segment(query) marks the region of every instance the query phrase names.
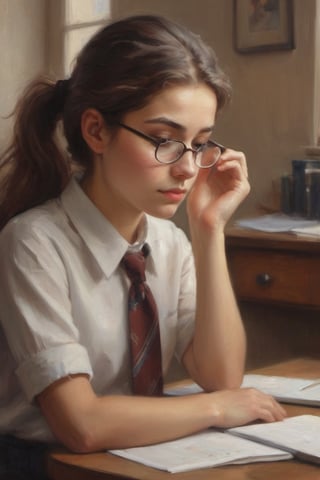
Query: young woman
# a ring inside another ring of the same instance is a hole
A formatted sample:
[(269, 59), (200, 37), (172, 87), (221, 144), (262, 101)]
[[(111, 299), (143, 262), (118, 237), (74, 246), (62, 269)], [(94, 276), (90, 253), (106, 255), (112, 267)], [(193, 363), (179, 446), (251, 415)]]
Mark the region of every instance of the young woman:
[[(29, 86), (17, 106), (13, 140), (3, 157), (0, 250), (1, 387), (0, 432), (12, 439), (36, 440), (45, 443), (60, 442), (77, 453), (147, 444), (177, 438), (212, 426), (229, 427), (260, 419), (268, 422), (282, 419), (285, 414), (281, 406), (270, 397), (252, 389), (240, 389), (245, 361), (245, 334), (228, 275), (224, 244), (224, 229), (228, 220), (249, 191), (245, 154), (221, 146), (212, 140), (216, 115), (229, 98), (230, 88), (212, 50), (186, 28), (158, 16), (138, 16), (121, 20), (107, 26), (94, 36), (79, 55), (71, 78), (55, 82), (41, 78)], [(179, 358), (192, 379), (203, 387), (205, 393), (181, 398), (144, 394), (133, 395), (127, 305), (130, 282), (121, 260), (127, 251), (140, 251), (147, 242), (146, 278), (157, 305), (161, 348), (159, 356), (164, 377), (174, 354)], [(191, 241), (169, 220), (186, 197)], [(61, 141), (60, 119), (65, 137)]]

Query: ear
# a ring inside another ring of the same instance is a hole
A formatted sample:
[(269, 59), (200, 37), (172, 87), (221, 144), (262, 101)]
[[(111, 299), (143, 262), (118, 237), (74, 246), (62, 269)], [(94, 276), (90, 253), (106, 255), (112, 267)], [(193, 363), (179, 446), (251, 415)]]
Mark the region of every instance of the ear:
[(83, 137), (86, 142), (92, 151), (97, 154), (102, 154), (108, 142), (109, 137), (105, 123), (105, 122), (101, 113), (94, 109), (88, 109), (83, 112), (81, 119), (81, 128)]

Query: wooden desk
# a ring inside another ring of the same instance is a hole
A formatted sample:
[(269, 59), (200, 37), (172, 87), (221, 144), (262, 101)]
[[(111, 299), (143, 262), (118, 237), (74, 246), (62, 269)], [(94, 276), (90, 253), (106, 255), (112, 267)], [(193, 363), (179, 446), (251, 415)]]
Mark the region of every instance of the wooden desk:
[[(49, 473), (52, 480), (108, 480), (112, 479), (157, 480), (268, 480), (320, 480), (320, 468), (314, 465), (303, 463), (294, 460), (275, 462), (255, 463), (239, 466), (232, 465), (223, 467), (217, 467), (182, 473), (172, 474), (161, 471), (105, 453), (99, 453), (83, 455), (68, 453), (64, 450), (52, 452), (49, 459)], [(257, 373), (281, 375), (296, 377), (317, 378), (320, 374), (320, 360), (306, 359), (298, 359), (251, 371)], [(294, 405), (285, 405), (289, 417), (305, 413), (320, 415), (320, 408), (305, 407)]]
[(268, 233), (239, 228), (230, 228), (227, 232), (226, 244), (229, 267), (236, 295), (239, 300), (280, 305), (320, 308), (319, 282), (320, 278), (320, 241), (313, 238), (296, 236), (292, 234)]

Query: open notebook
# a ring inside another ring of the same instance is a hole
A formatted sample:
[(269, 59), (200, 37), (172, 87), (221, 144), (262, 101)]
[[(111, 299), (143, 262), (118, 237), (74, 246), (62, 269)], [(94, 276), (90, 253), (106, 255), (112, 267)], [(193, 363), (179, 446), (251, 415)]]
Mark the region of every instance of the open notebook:
[(211, 429), (193, 435), (176, 440), (148, 446), (109, 451), (109, 452), (124, 458), (152, 467), (174, 473), (182, 472), (222, 465), (247, 463), (263, 461), (272, 461), (285, 460), (293, 457), (290, 453), (226, 433)]
[(248, 439), (279, 448), (291, 453), (300, 460), (320, 464), (320, 417), (313, 415), (301, 415), (299, 416), (287, 418), (280, 422), (264, 424), (257, 424), (229, 429), (228, 432), (234, 435), (238, 435), (242, 438)]

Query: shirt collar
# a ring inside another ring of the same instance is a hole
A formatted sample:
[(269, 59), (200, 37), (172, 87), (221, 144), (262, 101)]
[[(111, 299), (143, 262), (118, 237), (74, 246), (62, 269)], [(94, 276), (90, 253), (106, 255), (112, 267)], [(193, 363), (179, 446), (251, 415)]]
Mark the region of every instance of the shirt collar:
[(148, 228), (147, 215), (139, 230), (137, 241), (132, 246), (127, 242), (91, 201), (81, 188), (76, 178), (73, 177), (70, 181), (66, 188), (62, 193), (60, 198), (62, 206), (73, 225), (89, 249), (108, 278), (111, 276), (118, 266), (123, 256), (128, 249), (137, 250), (141, 248), (147, 236)]

